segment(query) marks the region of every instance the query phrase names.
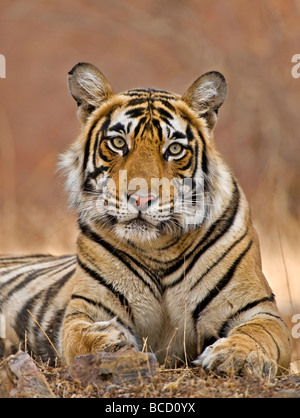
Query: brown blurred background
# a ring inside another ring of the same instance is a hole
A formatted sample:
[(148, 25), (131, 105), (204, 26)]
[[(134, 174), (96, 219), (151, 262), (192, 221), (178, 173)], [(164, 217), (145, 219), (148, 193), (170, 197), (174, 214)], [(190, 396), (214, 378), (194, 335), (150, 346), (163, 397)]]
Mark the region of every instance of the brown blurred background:
[(292, 78), (292, 56), (300, 52), (300, 0), (54, 0), (0, 0), (0, 53), (6, 57), (6, 79), (0, 79), (0, 253), (48, 252), (56, 254), (75, 251), (76, 217), (67, 207), (62, 181), (56, 172), (57, 157), (78, 134), (80, 125), (76, 118), (76, 105), (66, 89), (67, 72), (78, 62), (86, 61), (98, 66), (111, 83), (115, 91), (122, 91), (134, 87), (156, 87), (182, 94), (197, 77), (208, 70), (217, 70), (225, 74), (229, 87), (228, 97), (220, 112), (220, 118), (215, 133), (216, 143), (237, 176), (247, 195), (252, 207), (253, 218), (261, 239), (264, 269), (278, 300), (279, 307), (289, 315), (293, 312), (300, 312), (300, 111), (300, 79)]

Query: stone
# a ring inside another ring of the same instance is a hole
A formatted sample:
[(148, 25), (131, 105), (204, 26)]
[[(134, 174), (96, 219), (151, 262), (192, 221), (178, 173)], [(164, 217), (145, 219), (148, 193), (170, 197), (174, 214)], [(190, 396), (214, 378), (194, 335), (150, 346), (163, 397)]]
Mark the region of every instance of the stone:
[(136, 383), (145, 381), (149, 381), (156, 372), (158, 363), (154, 354), (148, 353), (137, 352), (133, 350), (125, 350), (127, 351), (111, 352), (98, 352), (94, 354), (83, 355), (76, 357), (74, 361), (69, 367), (69, 373), (72, 378), (78, 380), (81, 384), (84, 388), (90, 384), (103, 384), (103, 382), (108, 381), (113, 384), (132, 383)]
[(300, 398), (300, 392), (296, 392), (295, 390), (291, 389), (282, 389), (276, 393), (274, 397), (277, 398)]
[(0, 363), (0, 398), (53, 398), (55, 397), (46, 379), (38, 369), (32, 358), (27, 354), (21, 351), (20, 350), (17, 354), (9, 356)]

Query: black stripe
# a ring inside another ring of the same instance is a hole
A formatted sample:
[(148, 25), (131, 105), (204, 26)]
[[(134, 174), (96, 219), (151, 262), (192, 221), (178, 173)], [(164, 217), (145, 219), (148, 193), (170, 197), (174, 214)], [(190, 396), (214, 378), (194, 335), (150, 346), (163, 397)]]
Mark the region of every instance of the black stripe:
[(2, 358), (5, 354), (5, 348), (4, 339), (0, 338), (0, 359), (2, 359)]
[(96, 135), (95, 144), (94, 143), (93, 159), (93, 167), (96, 167), (96, 158), (97, 152), (96, 152), (99, 146), (100, 132), (99, 130)]
[(57, 297), (57, 295), (61, 289), (75, 273), (76, 268), (75, 266), (72, 270), (63, 275), (63, 277), (58, 280), (53, 284), (49, 287), (45, 294), (44, 298), (44, 302), (39, 311), (36, 315), (37, 320), (40, 325), (43, 321), (44, 315), (47, 314), (53, 303), (53, 299)]
[(188, 124), (186, 128), (186, 135), (188, 142), (189, 142), (193, 141), (194, 137), (192, 130), (191, 131), (191, 126)]
[(176, 113), (176, 109), (175, 108), (169, 101), (161, 99), (161, 103), (171, 111)]
[(69, 267), (70, 264), (74, 263), (74, 260), (64, 261), (63, 262), (50, 267), (42, 268), (37, 269), (31, 273), (28, 274), (28, 272), (22, 273), (17, 276), (14, 277), (3, 285), (7, 285), (13, 283), (16, 279), (22, 275), (25, 275), (24, 280), (11, 289), (9, 291), (5, 298), (1, 300), (3, 304), (9, 299), (11, 295), (20, 290), (32, 281), (37, 279), (41, 276), (44, 275), (49, 272), (53, 271), (59, 267), (63, 266), (63, 268), (57, 271), (55, 271), (55, 275), (56, 274), (68, 267)]
[(82, 269), (86, 272), (99, 283), (103, 286), (105, 287), (116, 296), (119, 300), (121, 304), (125, 309), (129, 316), (132, 320), (134, 322), (133, 314), (129, 303), (126, 297), (120, 292), (114, 288), (112, 284), (106, 282), (104, 278), (97, 272), (93, 270), (87, 266), (77, 257), (77, 262)]
[[(204, 247), (201, 246), (211, 237), (215, 231), (219, 231), (221, 233), (215, 238), (217, 239), (230, 228), (231, 222), (233, 223), (235, 215), (237, 211), (237, 207), (235, 207), (235, 202), (238, 207), (239, 198), (239, 194), (237, 189), (237, 195), (234, 194), (229, 204), (223, 213), (217, 221), (213, 224), (209, 228), (204, 236), (196, 245), (193, 250), (186, 254), (184, 253), (178, 258), (164, 261), (165, 265), (169, 264), (171, 266), (166, 269), (166, 276), (171, 274), (178, 269), (192, 257), (201, 256), (203, 252), (209, 248), (209, 243), (214, 244), (215, 240), (213, 241), (208, 241)], [(177, 244), (177, 243), (180, 238), (177, 238), (165, 247), (160, 248), (160, 251), (164, 251), (168, 249)], [(179, 283), (185, 277), (182, 275), (179, 280), (174, 281), (174, 285)], [(166, 288), (172, 287), (173, 283), (166, 285)], [(153, 259), (148, 256), (148, 258), (154, 261), (159, 262), (159, 260)], [(198, 248), (201, 253), (195, 253)], [(234, 209), (233, 214), (231, 214), (232, 210), (232, 206)]]
[(27, 259), (42, 258), (49, 258), (53, 257), (46, 254), (31, 254), (33, 255), (15, 256), (0, 256), (0, 262), (19, 262), (20, 259), (21, 261), (20, 262), (24, 263), (28, 262)]
[[(163, 247), (159, 248), (159, 251), (166, 251), (175, 246), (181, 240), (181, 236), (176, 236), (170, 240), (169, 244)], [(162, 262), (158, 259), (158, 260), (151, 257), (147, 254), (148, 255), (145, 255), (148, 259), (153, 261), (157, 263), (158, 263)], [(167, 260), (166, 263), (168, 262)]]
[[(99, 122), (99, 120), (96, 120), (93, 124), (89, 131), (86, 142), (84, 154), (83, 169), (83, 173), (85, 173), (85, 169), (86, 170), (89, 157), (91, 155), (91, 151), (90, 147), (91, 141), (93, 134), (95, 128)], [(97, 134), (98, 136), (101, 132), (102, 135), (105, 134), (111, 121), (111, 116), (109, 113), (105, 118), (98, 133)], [(94, 146), (94, 152), (96, 152), (97, 151)], [(96, 143), (97, 145), (97, 140)]]
[[(28, 312), (29, 311), (33, 312), (35, 306), (40, 302), (43, 297), (43, 294), (45, 294), (45, 289), (43, 289), (25, 302), (15, 318), (15, 324), (14, 328), (20, 340), (23, 341), (25, 336), (25, 331), (29, 331), (29, 324), (30, 316)], [(29, 341), (29, 346), (31, 351), (35, 352), (35, 346), (33, 341)], [(32, 329), (35, 334), (37, 333), (37, 326), (34, 322), (34, 325)], [(69, 279), (69, 274), (63, 277), (65, 281)], [(55, 272), (56, 275), (67, 267), (62, 268), (64, 269)], [(41, 273), (39, 271), (35, 273)], [(71, 272), (74, 273), (74, 270)], [(52, 268), (53, 270), (53, 265)]]
[[(122, 95), (129, 96), (145, 97), (147, 98), (152, 95), (153, 99), (158, 100), (162, 98), (173, 100), (178, 100), (178, 98), (173, 94), (169, 92), (163, 90), (152, 88), (139, 88), (137, 89), (133, 89), (126, 92), (122, 93)], [(153, 94), (154, 92), (154, 96), (153, 98)]]
[(124, 323), (115, 313), (101, 303), (93, 300), (81, 295), (73, 294), (71, 298), (72, 300), (77, 299), (83, 300), (87, 303), (91, 304), (96, 307), (98, 307), (102, 309), (112, 318), (117, 318), (117, 322), (119, 322), (123, 327), (127, 329), (133, 334), (132, 328), (125, 324)]
[[(226, 329), (231, 321), (238, 317), (241, 313), (245, 312), (253, 308), (262, 303), (267, 302), (274, 302), (275, 298), (273, 294), (269, 297), (265, 297), (255, 301), (251, 302), (250, 302), (243, 307), (241, 308), (228, 318), (221, 326), (219, 332), (219, 336), (221, 337), (225, 337), (227, 333)], [(254, 316), (256, 316), (262, 312), (259, 312), (259, 313)]]
[(147, 100), (148, 99), (144, 96), (141, 98), (135, 94), (133, 94), (131, 95), (135, 97), (134, 98), (130, 100), (127, 104), (127, 106), (135, 106), (141, 104), (145, 104)]
[[(28, 272), (23, 272), (17, 275), (12, 277), (12, 278), (7, 281), (0, 284), (0, 290), (2, 294), (4, 288), (8, 286), (19, 279), (21, 277), (25, 275), (26, 277), (28, 274)], [(4, 303), (4, 299), (3, 298), (1, 302)], [(8, 273), (7, 271), (4, 273)], [(23, 264), (22, 267), (24, 267)]]
[[(193, 160), (193, 155), (191, 154), (188, 160), (188, 161), (185, 166), (179, 168), (180, 172), (181, 172), (190, 168), (194, 159)], [(190, 178), (186, 176), (186, 173), (178, 173), (178, 177), (183, 179), (188, 178)], [(186, 156), (184, 155), (182, 158), (183, 158)], [(179, 161), (180, 161), (180, 159), (176, 160)], [(193, 178), (193, 176), (190, 177)]]
[(123, 124), (119, 122), (117, 122), (117, 123), (109, 128), (109, 131), (115, 131), (120, 133), (124, 133), (125, 135), (125, 128)]
[(242, 259), (247, 253), (250, 249), (252, 245), (253, 241), (251, 240), (246, 248), (239, 256), (235, 261), (227, 272), (217, 284), (211, 289), (203, 300), (198, 303), (193, 313), (193, 318), (195, 327), (196, 329), (197, 322), (201, 313), (208, 305), (225, 287), (229, 283)]
[(191, 288), (191, 291), (194, 291), (193, 290), (200, 282), (215, 266), (219, 264), (219, 262), (223, 260), (228, 253), (238, 244), (245, 238), (248, 233), (248, 228), (245, 233), (230, 246), (227, 249), (211, 266), (207, 268), (205, 272), (200, 276)]
[[(17, 334), (18, 338), (21, 342), (25, 341), (25, 333), (30, 330), (29, 326), (29, 322), (31, 317), (28, 311), (33, 312), (35, 305), (39, 302), (41, 297), (44, 292), (44, 289), (30, 298), (26, 302), (21, 309), (17, 314), (14, 321), (14, 330)], [(28, 351), (34, 351), (34, 347), (32, 344), (30, 339), (28, 342)]]
[(167, 91), (155, 88), (151, 87), (153, 88), (148, 88), (148, 89), (151, 93), (155, 93), (155, 95), (159, 95), (166, 96), (171, 98), (175, 96), (171, 93)]
[(149, 123), (151, 120), (151, 115), (150, 118), (144, 117), (141, 118), (140, 121), (141, 124), (144, 124), (143, 130), (140, 133), (140, 137), (144, 137), (143, 136), (148, 128), (151, 128), (151, 124)]
[(137, 137), (141, 129), (143, 124), (145, 124), (145, 123), (147, 119), (146, 117), (142, 117), (136, 126), (134, 130), (134, 136)]
[(75, 294), (72, 294), (71, 298), (72, 300), (77, 299), (83, 300), (88, 303), (94, 305), (92, 306), (97, 306), (100, 304), (96, 302), (95, 301), (88, 298), (84, 296)]
[(173, 115), (169, 112), (161, 107), (155, 107), (155, 109), (163, 119), (170, 120), (168, 119), (172, 120), (174, 119)]
[(202, 151), (202, 161), (201, 165), (202, 171), (204, 174), (208, 175), (208, 160), (207, 155), (206, 144), (204, 139), (201, 133), (200, 134), (200, 135), (202, 139), (203, 148)]
[[(23, 256), (18, 256), (9, 258), (5, 258), (4, 263), (8, 263), (10, 265), (0, 265), (0, 276), (7, 276), (12, 272), (17, 270), (22, 269), (27, 266), (35, 266), (45, 262), (53, 261), (53, 259), (59, 260), (64, 259), (70, 257), (69, 255), (61, 256), (54, 256), (42, 254), (41, 255)], [(6, 286), (6, 283), (0, 284), (0, 290), (2, 286)], [(3, 260), (0, 256), (0, 264)], [(21, 274), (26, 274), (25, 272)]]
[[(99, 151), (99, 155), (102, 160), (107, 163), (111, 163), (112, 158), (110, 154), (110, 157), (109, 157), (103, 153), (102, 149), (100, 147)], [(117, 154), (117, 152), (110, 149), (111, 148), (107, 145), (109, 144), (105, 144), (106, 151), (107, 151), (111, 154)]]
[[(54, 344), (54, 346), (57, 350), (58, 346), (57, 342), (58, 343), (61, 333), (61, 331), (64, 319), (67, 306), (63, 308), (56, 311), (55, 314), (52, 319), (49, 323), (46, 329), (46, 333)], [(50, 348), (53, 353), (53, 355), (49, 358), (54, 360), (57, 356), (57, 354), (49, 344), (48, 344), (49, 350)], [(48, 358), (43, 358), (43, 353), (42, 355), (41, 353), (43, 359), (47, 362)], [(49, 342), (47, 341), (45, 339), (45, 344)], [(53, 366), (53, 360), (52, 363), (50, 361), (50, 365), (52, 364)]]
[(96, 120), (91, 127), (88, 133), (87, 140), (85, 146), (84, 156), (83, 165), (82, 171), (85, 172), (87, 165), (88, 160), (90, 153), (90, 145), (93, 132), (95, 128), (99, 121), (100, 120)]
[(73, 317), (73, 318), (77, 316), (77, 317), (80, 316), (84, 315), (85, 317), (89, 318), (92, 323), (94, 322), (94, 320), (90, 315), (89, 316), (85, 310), (85, 312), (81, 311), (77, 311), (75, 312), (69, 313), (65, 315), (65, 319), (69, 319), (69, 318)]
[(132, 121), (130, 121), (127, 126), (126, 130), (127, 136), (129, 133), (132, 125)]
[(130, 90), (127, 92), (125, 93), (127, 94), (132, 93), (134, 94), (145, 93), (149, 94), (150, 93), (152, 89), (147, 87), (145, 88), (137, 88)]
[(118, 250), (111, 245), (93, 231), (86, 225), (79, 221), (78, 223), (79, 227), (84, 235), (93, 241), (100, 245), (117, 258), (138, 278), (147, 286), (153, 295), (158, 298), (157, 291), (156, 293), (149, 283), (145, 281), (143, 277), (136, 271), (133, 266), (127, 259), (128, 259), (143, 270), (151, 280), (156, 286), (156, 289), (161, 296), (163, 290), (161, 283), (157, 277), (153, 274), (144, 266), (128, 254), (120, 250)]
[(170, 100), (174, 101), (178, 101), (178, 98), (174, 96), (170, 95), (172, 94), (167, 94), (167, 92), (162, 92), (154, 90), (155, 94), (154, 98), (153, 96), (153, 101)]
[(181, 139), (185, 139), (187, 138), (185, 134), (180, 131), (176, 131), (172, 133), (171, 139), (176, 139), (174, 140)]
[(191, 176), (192, 179), (196, 178), (196, 174), (198, 169), (198, 156), (199, 148), (197, 142), (195, 144), (195, 149), (193, 153), (195, 165), (194, 166), (193, 172)]
[(30, 341), (30, 345), (35, 355), (39, 356), (45, 362), (49, 362), (49, 365), (54, 366), (55, 364), (55, 360), (57, 357), (58, 346), (58, 342), (60, 338), (61, 329), (64, 318), (65, 311), (67, 306), (62, 309), (56, 309), (51, 321), (47, 321), (48, 326), (44, 330), (53, 345), (54, 346), (52, 346), (41, 330), (36, 323), (33, 323), (33, 327), (35, 339)]
[(134, 108), (129, 110), (124, 114), (127, 116), (128, 116), (132, 118), (137, 118), (141, 116), (145, 113), (146, 108), (144, 107), (136, 107)]
[[(185, 263), (192, 257), (193, 257), (190, 263), (184, 273), (174, 283), (177, 284), (184, 279), (186, 273), (191, 270), (194, 265), (197, 261), (203, 254), (206, 251), (229, 230), (233, 223), (236, 215), (238, 211), (240, 197), (237, 185), (233, 179), (234, 183), (234, 189), (232, 198), (229, 204), (225, 210), (222, 214), (210, 227), (195, 249), (188, 254), (184, 255), (180, 258), (166, 271), (166, 276), (171, 274), (178, 269), (183, 265), (183, 260)], [(173, 287), (173, 283), (167, 285), (166, 284), (166, 288)], [(201, 248), (196, 252), (194, 252), (198, 249), (196, 248)], [(209, 240), (210, 237), (213, 236), (213, 238)], [(217, 233), (214, 235), (215, 231)]]
[(260, 311), (257, 315), (265, 315), (270, 316), (279, 320), (287, 327), (287, 325), (282, 318), (278, 315), (273, 314), (269, 312), (264, 311)]
[[(201, 139), (202, 145), (202, 161), (201, 165), (203, 173), (207, 175), (208, 173), (208, 165), (207, 150), (206, 143), (201, 131), (197, 131), (198, 134)], [(188, 124), (186, 131), (189, 143), (194, 138), (193, 134), (189, 125)]]
[(83, 191), (86, 192), (91, 192), (95, 191), (95, 188), (92, 182), (90, 182), (108, 170), (108, 167), (105, 166), (95, 167), (94, 171), (89, 173), (84, 181), (83, 186)]
[[(264, 326), (260, 324), (253, 323), (252, 322), (251, 327), (257, 326), (256, 327), (262, 328), (265, 333), (268, 334), (274, 343), (276, 347), (277, 353), (277, 363), (279, 362), (280, 356), (281, 354), (280, 349), (276, 341), (273, 336)], [(246, 332), (241, 328), (240, 331), (242, 333), (250, 338), (255, 341), (257, 345), (261, 347), (264, 352), (266, 353), (266, 351), (263, 345), (254, 338), (252, 332), (250, 336), (250, 334)], [(247, 325), (247, 324), (248, 323), (244, 324)]]
[(159, 120), (155, 118), (153, 118), (152, 123), (155, 128), (157, 131), (159, 138), (160, 142), (163, 142), (163, 134), (161, 126)]
[(241, 313), (251, 309), (258, 305), (259, 304), (265, 302), (274, 302), (275, 298), (273, 292), (271, 296), (262, 298), (262, 299), (251, 302), (250, 302), (236, 312), (233, 316), (235, 316), (241, 314)]
[(215, 342), (216, 342), (218, 338), (215, 336), (207, 336), (207, 338), (206, 336), (202, 342), (202, 344), (200, 352), (202, 353), (207, 347), (211, 345)]

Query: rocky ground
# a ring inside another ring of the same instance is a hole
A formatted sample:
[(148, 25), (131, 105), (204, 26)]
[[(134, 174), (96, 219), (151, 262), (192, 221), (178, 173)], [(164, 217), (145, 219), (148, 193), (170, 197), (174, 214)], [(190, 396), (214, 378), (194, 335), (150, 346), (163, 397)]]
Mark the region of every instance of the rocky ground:
[(127, 352), (121, 353), (102, 353), (79, 357), (69, 367), (63, 366), (52, 367), (36, 362), (27, 354), (20, 352), (15, 355), (2, 360), (0, 364), (0, 398), (113, 398), (257, 398), (300, 398), (300, 375), (290, 375), (275, 379), (267, 379), (261, 380), (248, 377), (218, 377), (206, 374), (198, 367), (175, 369), (167, 369), (158, 365), (153, 354)]

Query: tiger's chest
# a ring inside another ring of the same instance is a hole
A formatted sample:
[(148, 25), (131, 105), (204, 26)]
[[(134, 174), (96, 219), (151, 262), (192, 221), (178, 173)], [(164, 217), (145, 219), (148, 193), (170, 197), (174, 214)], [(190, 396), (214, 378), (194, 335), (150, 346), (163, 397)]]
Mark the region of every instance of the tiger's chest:
[(138, 294), (131, 301), (132, 309), (135, 316), (135, 324), (136, 336), (142, 347), (147, 350), (155, 353), (160, 363), (165, 363), (168, 357), (176, 358), (180, 364), (185, 362), (185, 352), (193, 353), (197, 351), (196, 342), (197, 338), (192, 319), (192, 315), (186, 295), (180, 291), (176, 291), (172, 290), (165, 290), (162, 294), (160, 298), (151, 298), (146, 302), (142, 304)]

